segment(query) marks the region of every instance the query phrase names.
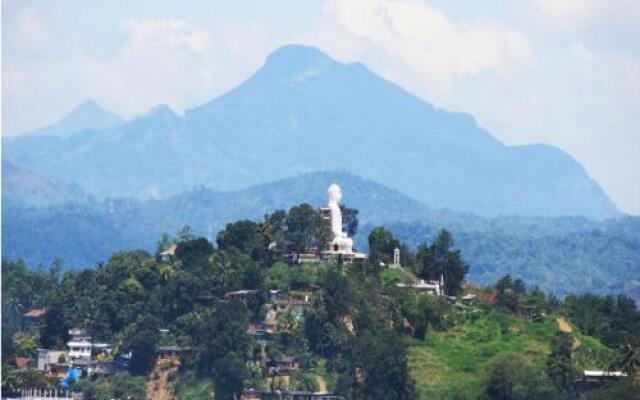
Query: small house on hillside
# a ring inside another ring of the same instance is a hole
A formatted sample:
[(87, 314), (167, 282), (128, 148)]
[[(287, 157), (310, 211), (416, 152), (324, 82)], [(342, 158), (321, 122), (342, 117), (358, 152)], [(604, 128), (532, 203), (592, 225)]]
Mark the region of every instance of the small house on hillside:
[(258, 292), (258, 290), (237, 290), (235, 291), (229, 292), (224, 295), (225, 298), (230, 300), (232, 299), (241, 300), (245, 300), (247, 299), (251, 296), (255, 296)]
[(268, 376), (281, 376), (290, 375), (291, 372), (299, 370), (299, 364), (297, 360), (293, 357), (286, 356), (282, 356), (274, 359), (270, 359), (266, 361), (266, 367)]
[(174, 345), (170, 345), (168, 346), (161, 346), (157, 348), (156, 353), (159, 358), (177, 358), (182, 360), (191, 358), (195, 355), (195, 351), (190, 347), (185, 347)]

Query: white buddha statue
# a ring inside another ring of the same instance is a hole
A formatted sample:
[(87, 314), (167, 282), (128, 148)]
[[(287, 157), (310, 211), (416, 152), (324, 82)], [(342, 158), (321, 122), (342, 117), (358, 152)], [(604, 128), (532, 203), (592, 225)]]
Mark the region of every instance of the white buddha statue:
[(353, 240), (348, 237), (346, 233), (342, 231), (342, 216), (340, 208), (340, 202), (342, 198), (341, 188), (336, 183), (329, 185), (328, 194), (329, 199), (328, 201), (327, 208), (330, 212), (331, 229), (333, 234), (333, 239), (331, 243), (331, 250), (335, 252), (346, 254), (351, 254), (352, 252)]

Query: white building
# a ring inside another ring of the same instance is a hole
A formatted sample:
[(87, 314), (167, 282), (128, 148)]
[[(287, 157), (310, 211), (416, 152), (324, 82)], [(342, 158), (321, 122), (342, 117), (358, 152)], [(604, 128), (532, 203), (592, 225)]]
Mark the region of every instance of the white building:
[(67, 343), (68, 351), (68, 356), (72, 359), (77, 359), (81, 358), (90, 359), (92, 354), (92, 344), (90, 340), (86, 339), (72, 339)]
[(398, 287), (411, 289), (420, 292), (430, 293), (439, 296), (445, 296), (444, 284), (444, 280), (442, 274), (440, 280), (441, 281), (426, 281), (421, 279), (417, 282), (408, 284), (402, 283), (397, 283), (396, 286)]

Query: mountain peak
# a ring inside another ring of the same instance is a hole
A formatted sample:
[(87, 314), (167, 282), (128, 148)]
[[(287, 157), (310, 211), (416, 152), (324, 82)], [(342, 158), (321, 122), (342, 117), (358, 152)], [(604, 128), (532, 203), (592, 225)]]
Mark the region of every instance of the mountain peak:
[(320, 69), (339, 63), (315, 47), (311, 46), (296, 44), (291, 44), (280, 47), (268, 55), (263, 69), (272, 73), (278, 73), (286, 75), (307, 70), (316, 68)]
[(53, 136), (67, 136), (75, 132), (87, 129), (107, 129), (125, 122), (122, 118), (115, 114), (105, 110), (94, 100), (89, 99), (82, 102), (73, 108), (70, 113), (54, 124), (41, 128), (29, 133), (29, 134)]
[(151, 116), (155, 115), (158, 116), (170, 117), (172, 118), (177, 116), (175, 112), (166, 104), (158, 104), (150, 109), (149, 113), (146, 115)]
[(104, 111), (104, 110), (95, 100), (91, 99), (88, 99), (76, 105), (73, 109), (70, 114), (81, 112), (83, 112)]

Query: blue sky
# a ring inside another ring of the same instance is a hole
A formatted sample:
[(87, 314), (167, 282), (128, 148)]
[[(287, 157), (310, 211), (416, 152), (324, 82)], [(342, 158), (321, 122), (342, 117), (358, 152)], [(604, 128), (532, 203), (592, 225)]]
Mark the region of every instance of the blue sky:
[(481, 125), (506, 144), (548, 143), (559, 146), (579, 161), (623, 210), (640, 215), (640, 40), (640, 3), (636, 0), (545, 0), (517, 1), (483, 0), (453, 1), (391, 0), (157, 1), (3, 0), (2, 5), (2, 134), (19, 134), (57, 120), (81, 101), (90, 98), (126, 118), (137, 115), (162, 102), (179, 112), (212, 99), (237, 85), (262, 64), (267, 53), (286, 43), (311, 43), (341, 61), (360, 61), (379, 74), (440, 107), (472, 113)]

